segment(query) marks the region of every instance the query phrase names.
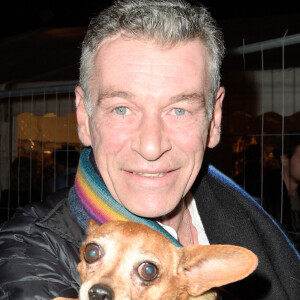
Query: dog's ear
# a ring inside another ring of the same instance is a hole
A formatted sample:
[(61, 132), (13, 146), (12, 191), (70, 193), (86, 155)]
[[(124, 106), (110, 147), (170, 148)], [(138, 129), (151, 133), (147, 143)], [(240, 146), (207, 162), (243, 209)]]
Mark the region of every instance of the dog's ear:
[(241, 247), (226, 245), (211, 245), (209, 246), (188, 246), (182, 249), (181, 263), (179, 267), (180, 279), (187, 284), (186, 288), (190, 296), (195, 297), (214, 287), (219, 287), (223, 285), (243, 279), (253, 272), (257, 266), (258, 261), (256, 255), (251, 251)]
[(93, 220), (88, 220), (88, 224), (87, 233), (88, 235), (92, 233), (95, 229), (99, 228), (99, 226), (102, 226), (100, 224)]

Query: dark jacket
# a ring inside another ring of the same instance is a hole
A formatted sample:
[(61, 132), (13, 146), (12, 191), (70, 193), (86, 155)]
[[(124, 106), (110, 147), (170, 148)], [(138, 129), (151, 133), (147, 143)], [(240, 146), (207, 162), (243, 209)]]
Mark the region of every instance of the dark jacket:
[[(223, 299), (249, 299), (253, 300), (264, 299), (274, 300), (299, 299), (300, 291), (300, 263), (298, 255), (282, 231), (261, 208), (261, 207), (231, 181), (216, 170), (211, 168), (208, 175), (204, 167), (202, 173), (196, 182), (193, 190), (198, 208), (210, 243), (239, 245), (249, 248), (259, 256), (259, 265), (256, 271), (246, 279), (225, 287)], [(76, 268), (78, 261), (78, 250), (84, 238), (84, 232), (71, 214), (65, 192), (43, 203), (32, 205), (20, 209), (12, 220), (3, 225), (0, 231), (0, 300), (8, 299), (12, 300), (27, 299), (51, 299), (58, 296), (71, 297), (76, 297), (80, 283)]]

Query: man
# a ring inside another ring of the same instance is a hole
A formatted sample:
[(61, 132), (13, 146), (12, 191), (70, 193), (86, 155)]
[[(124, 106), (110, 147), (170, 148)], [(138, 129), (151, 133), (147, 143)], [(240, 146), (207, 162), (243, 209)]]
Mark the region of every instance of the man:
[(283, 154), (279, 158), (282, 164), (282, 169), (277, 169), (267, 175), (264, 181), (264, 192), (263, 205), (268, 212), (285, 228), (295, 244), (296, 248), (300, 251), (300, 170), (300, 138), (299, 134), (291, 134), (284, 137), (284, 143)]
[(299, 296), (300, 286), (299, 256), (284, 234), (254, 201), (214, 168), (202, 166), (205, 148), (217, 146), (220, 136), (221, 112), (224, 90), (220, 85), (220, 66), (224, 51), (222, 37), (213, 20), (205, 9), (177, 1), (126, 0), (118, 2), (93, 19), (83, 44), (80, 73), (80, 85), (76, 89), (77, 115), (79, 138), (86, 147), (82, 152), (74, 186), (70, 191), (67, 198), (62, 199), (64, 195), (57, 195), (42, 205), (21, 209), (14, 219), (1, 229), (0, 276), (2, 299), (50, 299), (57, 296), (75, 297), (80, 283), (76, 269), (78, 250), (83, 239), (88, 219), (93, 219), (101, 223), (116, 219), (125, 219), (143, 222), (167, 235), (175, 243), (184, 245), (193, 244), (224, 243), (245, 246), (258, 254), (260, 264), (256, 272), (245, 280), (226, 287), (220, 292), (224, 299), (295, 299)]

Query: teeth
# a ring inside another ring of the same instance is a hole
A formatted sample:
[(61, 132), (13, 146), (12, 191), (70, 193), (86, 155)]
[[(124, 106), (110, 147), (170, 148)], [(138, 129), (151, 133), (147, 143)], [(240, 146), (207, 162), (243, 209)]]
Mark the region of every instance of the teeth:
[(158, 178), (162, 177), (166, 174), (164, 173), (137, 173), (133, 172), (133, 174), (138, 175), (143, 177)]

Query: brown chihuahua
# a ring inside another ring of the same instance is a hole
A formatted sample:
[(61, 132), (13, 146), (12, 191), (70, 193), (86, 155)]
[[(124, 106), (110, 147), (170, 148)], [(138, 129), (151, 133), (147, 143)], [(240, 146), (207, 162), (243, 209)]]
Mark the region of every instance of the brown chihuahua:
[[(254, 271), (258, 262), (257, 257), (250, 251), (242, 247), (226, 245), (188, 246), (182, 248), (174, 246), (165, 236), (145, 225), (132, 222), (120, 221), (105, 223), (101, 225), (93, 221), (88, 222), (88, 236), (80, 251), (81, 262), (79, 263), (78, 268), (82, 282), (79, 294), (79, 300), (156, 300), (160, 299), (167, 300), (184, 300), (188, 299), (211, 300), (217, 299), (217, 292), (214, 288), (243, 279)], [(55, 300), (70, 299), (60, 297)]]

